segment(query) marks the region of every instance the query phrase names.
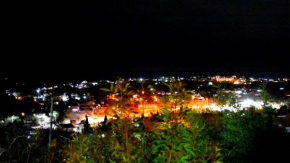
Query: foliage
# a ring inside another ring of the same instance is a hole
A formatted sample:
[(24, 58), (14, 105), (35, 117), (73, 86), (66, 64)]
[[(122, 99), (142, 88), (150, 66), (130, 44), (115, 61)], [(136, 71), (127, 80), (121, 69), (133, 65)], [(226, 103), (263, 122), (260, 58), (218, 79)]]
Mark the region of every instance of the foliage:
[[(67, 162), (107, 162), (105, 161), (114, 162), (214, 162), (219, 160), (219, 153), (220, 149), (218, 143), (211, 140), (207, 133), (206, 124), (201, 115), (187, 109), (181, 110), (177, 113), (171, 111), (172, 107), (165, 107), (162, 111), (163, 114), (153, 116), (161, 121), (155, 122), (153, 118), (132, 119), (126, 114), (121, 114), (114, 110), (113, 111), (115, 119), (107, 120), (95, 129), (92, 135), (75, 134), (73, 139), (65, 150), (64, 157)], [(177, 96), (174, 92), (171, 98), (185, 98), (185, 89), (179, 89), (180, 83), (176, 82), (175, 84), (170, 84), (168, 85), (172, 92), (179, 91), (181, 92)], [(183, 104), (183, 100), (177, 100), (174, 104), (175, 106)], [(118, 107), (122, 106), (122, 101), (118, 101)], [(110, 92), (117, 87), (112, 86)]]
[(102, 124), (108, 127), (104, 130), (104, 126), (100, 126), (91, 134), (79, 134), (75, 133), (72, 140), (65, 150), (64, 157), (66, 162), (108, 162), (106, 161), (115, 162), (135, 162), (135, 161), (141, 153), (140, 150), (141, 145), (140, 141), (135, 135), (132, 129), (134, 128), (133, 125), (129, 119), (110, 120), (107, 124)]
[(6, 160), (10, 162), (41, 162), (48, 162), (49, 158), (48, 153), (48, 148), (47, 144), (45, 140), (45, 136), (43, 131), (37, 130), (34, 135), (30, 135), (26, 133), (23, 129), (21, 129), (14, 125), (11, 125), (9, 130), (6, 134), (9, 145), (7, 148), (6, 152), (5, 159)]
[(178, 115), (173, 112), (169, 112), (166, 107), (163, 111), (163, 118), (165, 121), (164, 128), (160, 130), (155, 130), (153, 136), (154, 139), (152, 147), (153, 162), (214, 162), (218, 161), (219, 155), (219, 145), (211, 141), (207, 133), (206, 124), (203, 120), (200, 114), (193, 111), (184, 110)]
[[(74, 138), (66, 149), (64, 156), (67, 162), (166, 162), (245, 162), (251, 160), (251, 156), (258, 152), (260, 144), (265, 142), (256, 141), (260, 138), (273, 126), (273, 109), (265, 107), (262, 111), (252, 108), (242, 110), (238, 110), (239, 106), (233, 94), (224, 92), (220, 86), (216, 86), (218, 95), (216, 100), (220, 106), (228, 104), (238, 109), (235, 112), (227, 110), (220, 113), (197, 113), (187, 108), (176, 111), (171, 110), (179, 106), (185, 105), (184, 101), (187, 97), (186, 91), (181, 82), (172, 79), (171, 83), (164, 83), (170, 91), (171, 95), (161, 97), (164, 104), (161, 114), (154, 115), (150, 118), (133, 119), (127, 114), (120, 114), (117, 110), (112, 110), (115, 119), (106, 120), (97, 127), (92, 135), (75, 134)], [(103, 89), (103, 90), (116, 93), (120, 90), (128, 90), (117, 84), (109, 89)], [(126, 109), (126, 98), (122, 98), (114, 106), (122, 106)], [(125, 95), (127, 91), (122, 91)]]
[[(22, 131), (12, 128), (7, 134), (7, 141), (11, 144), (6, 156), (10, 161), (25, 162), (73, 162), (93, 163), (122, 162), (126, 163), (137, 162), (152, 162), (156, 163), (167, 162), (185, 163), (204, 162), (251, 162), (256, 153), (261, 153), (263, 146), (266, 142), (265, 136), (275, 130), (275, 109), (264, 105), (262, 111), (252, 107), (241, 110), (234, 94), (223, 91), (221, 85), (215, 86), (217, 94), (215, 99), (219, 106), (229, 105), (235, 107), (235, 111), (226, 110), (218, 113), (208, 111), (203, 113), (198, 113), (186, 107), (186, 101), (189, 97), (183, 83), (173, 78), (170, 83), (163, 84), (169, 88), (170, 95), (161, 97), (163, 104), (164, 104), (160, 113), (154, 114), (150, 117), (137, 117), (128, 106), (129, 98), (134, 94), (135, 90), (128, 82), (120, 78), (108, 88), (100, 88), (109, 95), (115, 94), (116, 98), (108, 102), (109, 112), (104, 116), (104, 121), (92, 130), (81, 133), (74, 133), (70, 142), (62, 147), (54, 146), (50, 149), (49, 156), (47, 147), (44, 141), (44, 135), (40, 133), (33, 140), (28, 141)], [(262, 87), (265, 93), (262, 97), (265, 105), (269, 99), (265, 84)], [(147, 89), (154, 90), (152, 86), (148, 86)], [(138, 92), (146, 90), (143, 84), (142, 89)], [(174, 110), (180, 105), (180, 111)], [(20, 150), (22, 146), (26, 147), (25, 150)], [(90, 128), (87, 121), (86, 129)]]
[(187, 92), (185, 88), (184, 89), (185, 83), (183, 81), (179, 81), (175, 79), (177, 78), (172, 78), (170, 83), (164, 83), (164, 85), (168, 87), (170, 94), (168, 97), (165, 96), (164, 98), (167, 98), (169, 98), (168, 99), (164, 99), (165, 104), (167, 101), (167, 100), (171, 103), (170, 104), (171, 109), (175, 109), (179, 105), (181, 106), (186, 105), (185, 100), (189, 99), (190, 97), (190, 96)]
[[(226, 110), (221, 114), (221, 123), (223, 128), (220, 137), (221, 149), (222, 147), (221, 153), (223, 160), (227, 162), (245, 162), (249, 161), (254, 154), (258, 152), (261, 143), (267, 143), (261, 141), (266, 133), (273, 128), (273, 118), (274, 112), (268, 112), (266, 107), (261, 111), (260, 111), (253, 107), (250, 108), (241, 110), (234, 112)], [(271, 110), (273, 109), (267, 108)]]
[(130, 114), (131, 111), (125, 106), (130, 102), (130, 98), (134, 93), (135, 92), (133, 88), (134, 87), (131, 87), (129, 82), (121, 78), (120, 78), (116, 80), (115, 84), (113, 83), (112, 82), (110, 88), (101, 88), (100, 90), (107, 92), (110, 95), (114, 94), (113, 95), (117, 97), (111, 101), (109, 101), (109, 107), (110, 111), (114, 114), (119, 114), (116, 116), (121, 116)]
[(216, 90), (217, 96), (216, 95), (215, 100), (219, 106), (223, 106), (227, 104), (228, 100), (228, 98), (227, 93), (224, 92), (221, 85), (214, 85), (214, 88), (218, 89)]
[[(170, 113), (164, 109), (164, 114), (160, 118), (164, 119), (166, 123), (159, 124), (159, 129), (143, 132), (142, 126), (144, 126), (143, 121), (133, 121), (130, 119), (126, 118), (111, 120), (95, 129), (93, 135), (74, 134), (74, 138), (67, 147), (64, 153), (65, 162), (149, 162), (214, 162), (218, 160), (220, 150), (218, 144), (210, 140), (209, 136), (207, 136), (206, 126), (200, 114), (190, 111), (184, 110), (181, 116), (185, 120), (184, 123), (175, 121), (175, 113)], [(140, 127), (136, 127), (136, 124), (141, 124)], [(156, 125), (153, 122), (152, 125)]]

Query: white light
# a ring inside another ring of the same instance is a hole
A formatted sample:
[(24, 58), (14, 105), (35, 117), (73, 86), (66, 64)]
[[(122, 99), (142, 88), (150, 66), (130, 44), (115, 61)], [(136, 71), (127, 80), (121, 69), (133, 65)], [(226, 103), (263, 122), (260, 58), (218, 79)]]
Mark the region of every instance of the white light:
[(102, 134), (103, 139), (105, 136), (105, 134)]
[(254, 101), (252, 100), (246, 99), (248, 100), (246, 100), (242, 102), (241, 101), (241, 106), (244, 107), (251, 107), (249, 106), (253, 105)]
[(284, 88), (282, 87), (280, 87), (280, 90), (284, 90)]
[(272, 103), (272, 107), (278, 109), (282, 106), (279, 104), (274, 103), (273, 105)]
[(68, 96), (65, 95), (65, 93), (62, 97), (62, 100), (66, 102), (67, 100), (68, 102)]
[(72, 111), (75, 112), (79, 111), (79, 108), (73, 108)]
[(143, 81), (143, 78), (139, 78), (140, 81)]
[(36, 91), (38, 94), (40, 91), (39, 87)]
[(213, 83), (211, 82), (209, 82), (208, 85), (213, 85)]

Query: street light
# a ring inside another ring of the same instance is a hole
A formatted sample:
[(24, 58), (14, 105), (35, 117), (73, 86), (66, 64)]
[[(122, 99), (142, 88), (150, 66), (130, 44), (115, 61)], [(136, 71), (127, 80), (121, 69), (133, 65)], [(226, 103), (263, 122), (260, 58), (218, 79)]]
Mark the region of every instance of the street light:
[(38, 100), (39, 98), (40, 88), (39, 90), (39, 87), (36, 91), (38, 95)]

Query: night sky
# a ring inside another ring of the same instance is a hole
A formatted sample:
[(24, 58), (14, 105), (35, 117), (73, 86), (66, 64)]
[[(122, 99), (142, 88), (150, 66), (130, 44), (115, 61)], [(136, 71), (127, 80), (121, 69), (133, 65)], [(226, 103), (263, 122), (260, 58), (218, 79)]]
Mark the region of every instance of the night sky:
[(52, 0), (38, 1), (8, 1), (1, 5), (5, 14), (1, 24), (2, 45), (1, 68), (1, 74), (25, 80), (49, 80), (54, 81), (58, 80), (93, 79), (117, 76), (149, 77), (163, 75), (189, 76), (202, 74), (207, 75), (230, 75), (273, 76), (290, 76), (290, 19), (290, 2), (286, 0), (239, 0), (235, 1), (215, 0)]

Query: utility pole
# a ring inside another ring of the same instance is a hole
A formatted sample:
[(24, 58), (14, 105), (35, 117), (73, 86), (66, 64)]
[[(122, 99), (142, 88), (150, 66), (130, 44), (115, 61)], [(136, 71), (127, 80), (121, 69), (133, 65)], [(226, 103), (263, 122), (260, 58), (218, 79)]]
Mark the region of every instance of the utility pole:
[(142, 100), (143, 106), (143, 114), (142, 112), (143, 116), (143, 124), (144, 122), (145, 114), (145, 110), (144, 106), (145, 108), (144, 103), (145, 99), (144, 96), (144, 92), (145, 94), (144, 89), (145, 89), (144, 86), (144, 81), (142, 81), (142, 90), (141, 94), (142, 92), (143, 102)]
[(53, 97), (51, 93), (51, 101), (50, 116), (50, 127), (49, 140), (49, 144), (48, 148), (52, 147), (51, 146), (51, 140), (52, 130), (52, 126), (53, 112)]

